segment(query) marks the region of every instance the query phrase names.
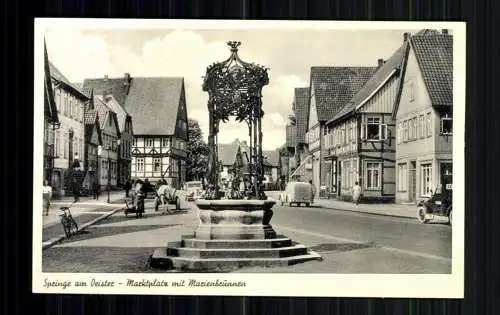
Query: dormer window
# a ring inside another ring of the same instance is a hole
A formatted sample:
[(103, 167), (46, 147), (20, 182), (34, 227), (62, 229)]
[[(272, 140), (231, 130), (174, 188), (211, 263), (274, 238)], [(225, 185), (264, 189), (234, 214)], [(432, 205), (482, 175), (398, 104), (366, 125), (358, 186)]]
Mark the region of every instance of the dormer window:
[(444, 117), (441, 117), (441, 134), (444, 135), (451, 135), (452, 133), (452, 128), (453, 124), (452, 117), (449, 117), (447, 113)]

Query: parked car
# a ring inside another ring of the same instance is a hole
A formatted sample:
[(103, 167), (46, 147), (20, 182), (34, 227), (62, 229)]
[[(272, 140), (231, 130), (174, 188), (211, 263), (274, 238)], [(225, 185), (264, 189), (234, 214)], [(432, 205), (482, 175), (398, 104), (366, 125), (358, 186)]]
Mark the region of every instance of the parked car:
[(203, 191), (202, 182), (200, 181), (192, 181), (185, 183), (184, 187), (185, 193), (185, 201), (193, 201), (201, 197)]
[(295, 205), (299, 206), (303, 203), (307, 208), (313, 203), (313, 189), (311, 184), (304, 182), (295, 182), (293, 181), (288, 183), (286, 187), (284, 192), (280, 195), (279, 199), (281, 202), (281, 206), (286, 204), (290, 206)]
[(422, 223), (427, 223), (437, 217), (447, 217), (450, 225), (452, 225), (452, 196), (451, 185), (447, 185), (447, 187), (445, 187), (440, 191), (434, 191), (430, 198), (426, 200), (421, 200), (417, 205), (417, 216), (418, 220)]

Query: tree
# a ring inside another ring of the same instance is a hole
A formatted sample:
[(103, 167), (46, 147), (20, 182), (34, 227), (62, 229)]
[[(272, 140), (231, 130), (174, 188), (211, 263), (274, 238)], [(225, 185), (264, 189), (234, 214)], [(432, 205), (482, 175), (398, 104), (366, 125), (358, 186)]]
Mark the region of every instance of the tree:
[(201, 129), (198, 121), (193, 119), (189, 119), (188, 124), (188, 137), (189, 139), (187, 147), (188, 152), (187, 156), (186, 167), (186, 177), (188, 181), (195, 180), (201, 180), (205, 175), (207, 171), (208, 163), (208, 155), (209, 151), (207, 143), (205, 143)]

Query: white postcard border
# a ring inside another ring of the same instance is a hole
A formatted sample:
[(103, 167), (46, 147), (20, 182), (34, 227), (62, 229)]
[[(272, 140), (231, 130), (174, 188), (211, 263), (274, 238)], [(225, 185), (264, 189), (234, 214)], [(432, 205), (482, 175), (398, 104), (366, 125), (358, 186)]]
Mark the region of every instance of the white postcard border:
[[(228, 20), (155, 20), (119, 19), (35, 19), (34, 119), (33, 194), (41, 198), (33, 198), (33, 271), (32, 290), (36, 293), (136, 294), (201, 295), (262, 296), (314, 296), (369, 297), (463, 298), (464, 290), (464, 256), (465, 168), (464, 160), (465, 140), (465, 71), (466, 67), (465, 50), (465, 34), (466, 26), (464, 22), (371, 22), (349, 21), (268, 21)], [(454, 183), (454, 223), (452, 234), (452, 274), (288, 274), (240, 274), (236, 273), (208, 274), (199, 273), (121, 274), (108, 274), (46, 273), (42, 272), (42, 217), (40, 212), (42, 208), (43, 150), (43, 83), (44, 77), (43, 54), (43, 43), (45, 30), (52, 27), (138, 29), (313, 29), (352, 30), (374, 30), (419, 29), (426, 28), (451, 30), (453, 35), (454, 97), (453, 171)], [(155, 286), (130, 287), (126, 285), (129, 278), (138, 281), (153, 280), (170, 282), (194, 279), (198, 281), (227, 281), (244, 282), (245, 286), (237, 287), (215, 286), (206, 287), (200, 286), (169, 287)], [(44, 287), (44, 281), (69, 282), (87, 281), (88, 287)], [(100, 282), (113, 281), (116, 285), (112, 287), (90, 287), (93, 278)]]

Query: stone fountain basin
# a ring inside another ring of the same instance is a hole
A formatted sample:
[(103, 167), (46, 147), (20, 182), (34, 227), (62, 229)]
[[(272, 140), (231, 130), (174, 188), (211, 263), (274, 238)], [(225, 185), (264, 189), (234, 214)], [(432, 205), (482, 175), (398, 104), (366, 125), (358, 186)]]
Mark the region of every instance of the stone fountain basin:
[(220, 238), (235, 239), (263, 238), (271, 238), (276, 235), (270, 224), (273, 213), (272, 208), (276, 202), (269, 200), (212, 200), (200, 199), (195, 202), (198, 208), (198, 215), (200, 223), (195, 233), (197, 238), (222, 239)]

